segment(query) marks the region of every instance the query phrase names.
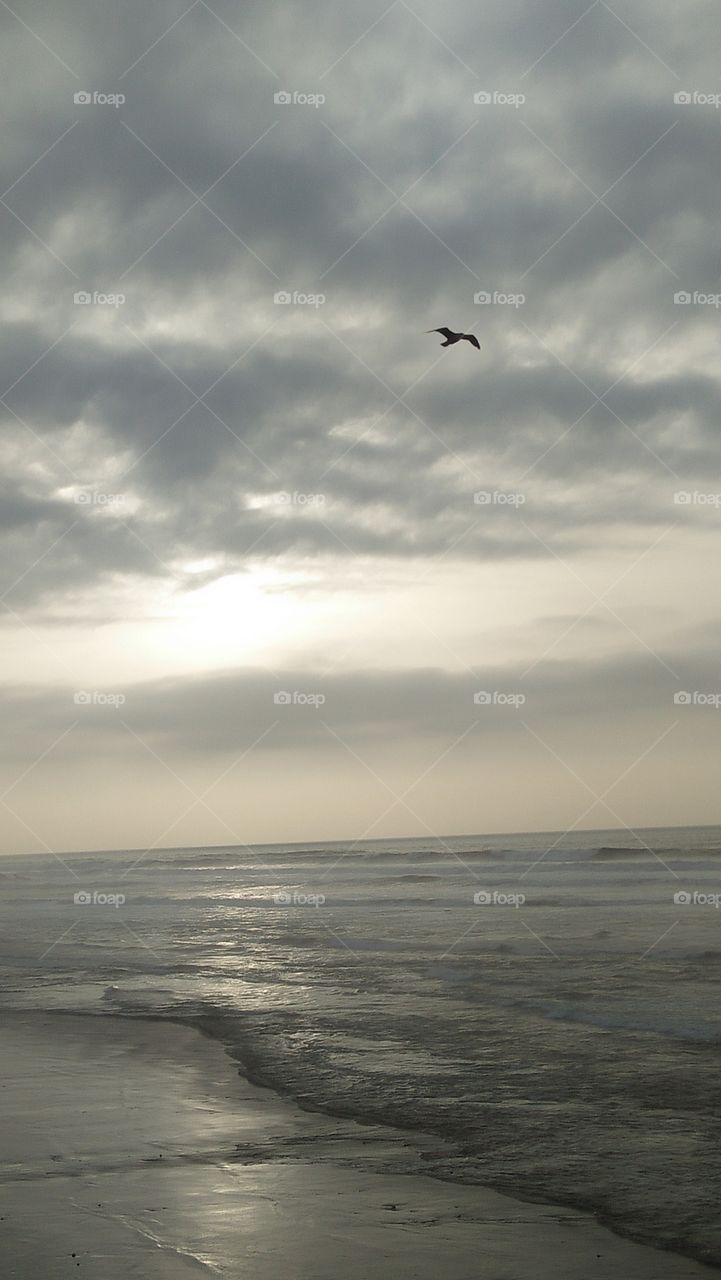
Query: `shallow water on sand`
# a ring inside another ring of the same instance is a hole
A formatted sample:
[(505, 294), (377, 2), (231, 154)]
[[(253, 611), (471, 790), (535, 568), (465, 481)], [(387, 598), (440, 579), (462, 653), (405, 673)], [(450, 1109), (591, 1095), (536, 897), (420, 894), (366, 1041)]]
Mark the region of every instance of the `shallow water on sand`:
[(189, 1027), (134, 1018), (19, 1013), (6, 1016), (3, 1036), (5, 1083), (0, 1095), (0, 1134), (8, 1162), (0, 1172), (0, 1244), (7, 1280), (64, 1280), (73, 1273), (110, 1280), (180, 1280), (204, 1274), (231, 1280), (348, 1280), (393, 1280), (402, 1275), (424, 1280), (493, 1280), (512, 1276), (517, 1280), (613, 1280), (625, 1274), (640, 1280), (701, 1280), (709, 1273), (700, 1264), (623, 1240), (573, 1210), (524, 1204), (480, 1187), (464, 1187), (424, 1177), (421, 1160), (428, 1143), (400, 1131), (312, 1115), (241, 1078), (221, 1046)]
[(4, 1006), (138, 1012), (197, 1020), (221, 1037), (256, 1078), (321, 1109), (437, 1134), (445, 1140), (427, 1160), (429, 1171), (442, 1178), (487, 1183), (511, 1194), (588, 1206), (621, 1231), (720, 1264), (721, 1120), (719, 1116), (721, 830), (640, 833), (577, 833), (562, 840), (541, 835), (306, 848), (302, 846), (154, 851), (145, 855), (118, 853), (1, 860), (0, 1000)]

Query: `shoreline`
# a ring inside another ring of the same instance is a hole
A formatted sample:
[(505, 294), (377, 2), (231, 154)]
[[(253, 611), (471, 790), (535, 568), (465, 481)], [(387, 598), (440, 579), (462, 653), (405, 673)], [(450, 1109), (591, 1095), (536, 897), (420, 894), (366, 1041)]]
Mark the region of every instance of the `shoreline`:
[[(404, 1250), (417, 1245), (417, 1268), (425, 1268), (438, 1245), (441, 1251), (434, 1265), (450, 1280), (477, 1274), (478, 1251), (492, 1251), (498, 1271), (503, 1261), (519, 1278), (544, 1276), (538, 1250), (548, 1257), (548, 1275), (586, 1280), (591, 1262), (599, 1280), (625, 1272), (643, 1280), (720, 1275), (718, 1268), (667, 1249), (658, 1249), (611, 1230), (590, 1210), (515, 1197), (482, 1184), (445, 1176), (424, 1160), (444, 1139), (308, 1106), (253, 1076), (252, 1068), (224, 1038), (217, 1020), (109, 1012), (14, 1011), (7, 1016), (8, 1039), (42, 1042), (64, 1063), (61, 1087), (78, 1093), (78, 1084), (67, 1076), (68, 1061), (80, 1061), (88, 1075), (86, 1086), (99, 1089), (106, 1114), (118, 1061), (134, 1068), (122, 1083), (145, 1127), (123, 1141), (114, 1161), (107, 1150), (103, 1168), (48, 1159), (37, 1178), (31, 1170), (29, 1180), (47, 1199), (64, 1178), (116, 1181), (118, 1195), (133, 1202), (124, 1210), (135, 1248), (150, 1249), (150, 1237), (142, 1239), (144, 1208), (133, 1200), (133, 1189), (146, 1196), (148, 1177), (164, 1180), (164, 1201), (182, 1198), (175, 1183), (195, 1179), (194, 1193), (211, 1220), (217, 1213), (217, 1200), (232, 1207), (225, 1228), (232, 1236), (238, 1217), (246, 1222), (248, 1241), (266, 1251), (265, 1228), (247, 1222), (249, 1199), (265, 1223), (267, 1206), (258, 1210), (255, 1187), (262, 1185), (301, 1235), (307, 1228), (307, 1215), (324, 1203), (333, 1221), (318, 1224), (311, 1271), (296, 1269), (291, 1240), (274, 1251), (273, 1267), (282, 1276), (326, 1276), (317, 1266), (317, 1250), (328, 1256), (328, 1276), (342, 1269), (351, 1280), (356, 1257), (367, 1256), (357, 1275), (362, 1276), (371, 1264), (377, 1276), (397, 1274), (395, 1251), (400, 1234)], [(190, 1258), (197, 1271), (199, 1252), (170, 1231), (153, 1242), (152, 1250)], [(168, 1133), (175, 1150), (147, 1152), (148, 1124)], [(355, 1234), (351, 1256), (336, 1257), (338, 1231), (342, 1240)], [(234, 1276), (236, 1271), (211, 1258), (201, 1262), (216, 1274)], [(12, 1185), (21, 1197), (27, 1185), (19, 1169)], [(242, 1274), (265, 1278), (264, 1261)], [(121, 1128), (129, 1113), (115, 1101)], [(426, 1269), (408, 1270), (404, 1272), (426, 1277)], [(199, 1109), (204, 1124), (194, 1128)], [(162, 1267), (144, 1275), (165, 1275)], [(24, 1280), (26, 1272), (8, 1272)]]
[[(204, 1016), (197, 1020), (182, 1020), (185, 1025), (197, 1026), (205, 1035), (223, 1045), (232, 1061), (236, 1063), (241, 1074), (257, 1087), (267, 1090), (308, 1114), (327, 1116), (371, 1127), (380, 1125), (408, 1136), (409, 1140), (427, 1138), (437, 1144), (448, 1143), (450, 1159), (458, 1160), (455, 1139), (404, 1123), (400, 1120), (378, 1120), (363, 1116), (360, 1110), (339, 1107), (328, 1104), (324, 1107), (300, 1097), (264, 1074), (252, 1049), (240, 1043), (235, 1036), (223, 1034), (224, 1017)], [(443, 1171), (429, 1163), (420, 1172), (435, 1181), (460, 1187), (477, 1187), (519, 1203), (574, 1211), (588, 1217), (618, 1238), (651, 1249), (657, 1254), (689, 1259), (702, 1267), (708, 1276), (721, 1275), (721, 1264), (707, 1260), (691, 1249), (676, 1248), (651, 1241), (640, 1232), (635, 1233), (626, 1229), (580, 1194), (572, 1198), (550, 1200), (527, 1191), (496, 1184), (490, 1179), (466, 1176), (458, 1169)], [(414, 1171), (409, 1171), (407, 1176), (413, 1176)]]

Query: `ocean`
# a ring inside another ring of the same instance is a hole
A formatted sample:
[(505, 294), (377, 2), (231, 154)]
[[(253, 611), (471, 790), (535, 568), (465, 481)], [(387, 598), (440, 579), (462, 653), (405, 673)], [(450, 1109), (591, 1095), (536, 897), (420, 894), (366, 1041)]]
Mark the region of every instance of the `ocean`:
[(465, 836), (435, 839), (15, 856), (0, 859), (0, 1008), (178, 1020), (198, 1026), (227, 1045), (249, 1078), (328, 1114), (435, 1135), (439, 1145), (427, 1153), (428, 1172), (444, 1181), (484, 1184), (513, 1196), (589, 1208), (617, 1232), (721, 1266), (721, 1117), (719, 1103), (721, 1028), (721, 827)]

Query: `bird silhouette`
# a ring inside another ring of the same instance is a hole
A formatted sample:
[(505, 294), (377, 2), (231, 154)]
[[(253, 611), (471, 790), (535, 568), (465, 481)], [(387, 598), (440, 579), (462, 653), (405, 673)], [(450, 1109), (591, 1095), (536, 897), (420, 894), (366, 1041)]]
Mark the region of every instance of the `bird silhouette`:
[(456, 343), (463, 339), (467, 340), (476, 348), (480, 350), (480, 345), (475, 335), (471, 334), (453, 332), (448, 327), (444, 327), (425, 332), (431, 333), (436, 332), (442, 334), (446, 340), (441, 345), (443, 348)]

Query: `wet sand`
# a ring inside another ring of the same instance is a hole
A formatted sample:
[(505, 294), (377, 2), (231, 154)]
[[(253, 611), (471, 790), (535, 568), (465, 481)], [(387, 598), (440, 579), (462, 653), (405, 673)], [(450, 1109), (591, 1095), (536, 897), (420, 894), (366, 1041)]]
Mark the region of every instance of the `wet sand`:
[(692, 1261), (618, 1238), (588, 1215), (559, 1207), (519, 1202), (484, 1188), (454, 1185), (419, 1174), (394, 1172), (438, 1145), (438, 1140), (311, 1114), (245, 1080), (223, 1048), (191, 1027), (168, 1022), (68, 1015), (13, 1014), (2, 1019), (3, 1078), (0, 1094), (1, 1201), (0, 1242), (4, 1275), (13, 1280), (58, 1280), (73, 1276), (104, 1280), (175, 1280), (204, 1273), (236, 1280), (392, 1280), (545, 1280), (616, 1280), (620, 1274), (639, 1280), (702, 1280), (718, 1273)]

